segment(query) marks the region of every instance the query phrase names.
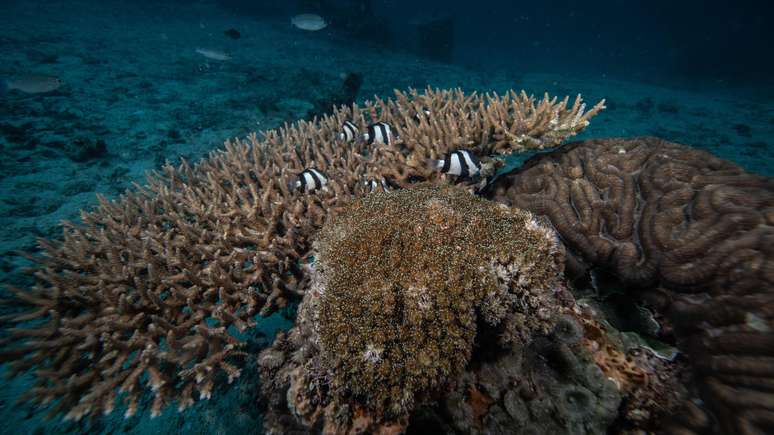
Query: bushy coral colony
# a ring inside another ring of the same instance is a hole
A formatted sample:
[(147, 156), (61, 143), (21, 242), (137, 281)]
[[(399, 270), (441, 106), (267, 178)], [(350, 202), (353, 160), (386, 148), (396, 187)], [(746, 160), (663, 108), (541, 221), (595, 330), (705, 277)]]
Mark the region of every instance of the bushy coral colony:
[(477, 328), (477, 312), (491, 325), (499, 325), (510, 311), (517, 311), (526, 318), (518, 325), (508, 325), (513, 336), (547, 328), (551, 314), (542, 300), (557, 286), (563, 258), (554, 234), (538, 226), (529, 214), (514, 211), (474, 197), (459, 189), (418, 187), (387, 194), (375, 194), (347, 208), (319, 233), (316, 255), (318, 266), (311, 286), (321, 294), (313, 317), (322, 359), (327, 367), (336, 367), (332, 389), (366, 397), (365, 405), (399, 416), (413, 408), (415, 395), (435, 390), (460, 373), (469, 361)]
[[(315, 244), (312, 281), (299, 310), (297, 326), (258, 357), (264, 379), (276, 379), (262, 387), (270, 406), (265, 428), (272, 434), (318, 427), (325, 433), (379, 433), (405, 430), (416, 415), (455, 432), (500, 432), (515, 428), (540, 432), (603, 432), (615, 417), (621, 396), (614, 383), (608, 380), (582, 343), (584, 333), (576, 317), (582, 317), (563, 281), (564, 250), (553, 230), (521, 210), (511, 209), (477, 197), (460, 188), (421, 185), (391, 193), (376, 193), (347, 207), (322, 229)], [(529, 388), (547, 404), (524, 402), (518, 390)], [(505, 405), (494, 412), (494, 403), (502, 401)], [(542, 369), (542, 358), (551, 365)], [(554, 403), (563, 406), (555, 414)], [(426, 407), (435, 402), (440, 409)]]
[[(510, 174), (497, 174), (502, 154), (553, 147), (584, 129), (604, 105), (603, 101), (587, 110), (581, 99), (534, 98), (523, 92), (485, 95), (427, 89), (335, 109), (332, 114), (233, 141), (195, 165), (168, 166), (148, 177), (148, 184), (82, 214), (81, 224), (66, 223), (62, 240), (41, 240), (43, 255), (31, 256), (36, 285), (11, 291), (20, 309), (4, 317), (17, 324), (2, 341), (0, 356), (12, 373), (32, 372), (36, 382), (24, 398), (72, 420), (121, 410), (127, 417), (143, 409), (143, 395), (152, 395), (151, 417), (173, 402), (179, 410), (212, 396), (216, 382), (240, 377), (244, 346), (240, 333), (286, 305), (300, 303), (295, 325), (256, 357), (261, 373), (260, 402), (265, 409), (264, 428), (267, 432), (392, 433), (421, 428), (456, 433), (604, 433), (608, 431), (668, 429), (685, 433), (764, 433), (774, 427), (774, 291), (774, 180), (751, 175), (709, 154), (654, 139), (585, 141), (534, 158)], [(656, 310), (667, 338), (675, 339), (688, 358), (666, 361), (646, 349), (627, 349), (598, 310), (574, 297), (566, 278), (586, 274), (591, 267), (612, 272), (626, 285), (631, 297)]]

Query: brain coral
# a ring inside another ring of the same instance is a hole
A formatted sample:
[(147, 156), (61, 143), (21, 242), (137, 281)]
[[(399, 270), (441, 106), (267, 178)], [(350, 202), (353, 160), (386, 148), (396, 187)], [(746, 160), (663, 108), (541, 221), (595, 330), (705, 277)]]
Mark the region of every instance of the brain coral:
[(699, 150), (653, 138), (592, 140), (574, 143), (528, 161), (523, 168), (499, 179), (487, 194), (498, 201), (548, 217), (568, 247), (568, 257), (576, 256), (593, 266), (608, 268), (631, 286), (646, 289), (659, 287), (667, 290), (656, 304), (672, 321), (679, 343), (692, 359), (702, 401), (719, 419), (720, 425), (713, 425), (711, 418), (694, 403), (688, 403), (674, 425), (702, 433), (771, 433), (774, 429), (774, 255), (774, 179), (749, 174), (733, 164)]
[[(509, 209), (475, 197), (462, 189), (421, 186), (390, 193), (370, 195), (347, 208), (322, 229), (317, 240), (317, 261), (312, 286), (321, 293), (315, 322), (324, 362), (335, 373), (332, 387), (363, 397), (370, 408), (402, 415), (413, 407), (414, 395), (434, 391), (461, 372), (470, 358), (480, 312), (489, 323), (498, 323), (511, 309), (527, 313), (532, 319), (525, 323), (539, 329), (553, 313), (543, 312), (549, 305), (543, 300), (558, 283), (564, 259), (552, 233), (539, 225), (529, 213)], [(521, 334), (535, 333), (524, 329)]]

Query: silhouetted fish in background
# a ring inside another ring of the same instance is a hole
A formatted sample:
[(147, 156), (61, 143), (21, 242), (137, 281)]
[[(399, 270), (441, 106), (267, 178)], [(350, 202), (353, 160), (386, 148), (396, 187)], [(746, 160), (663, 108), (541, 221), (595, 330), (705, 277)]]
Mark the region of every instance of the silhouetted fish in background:
[(209, 59), (221, 61), (226, 61), (231, 59), (231, 56), (228, 54), (219, 50), (210, 49), (206, 48), (198, 48), (194, 51)]
[(56, 77), (41, 75), (24, 75), (8, 80), (4, 80), (0, 79), (0, 95), (1, 95), (11, 90), (17, 90), (26, 93), (34, 94), (51, 92), (59, 88), (63, 83), (63, 81)]
[(241, 35), (239, 31), (233, 28), (227, 29), (229, 30), (224, 31), (224, 34), (234, 40), (240, 39)]
[(291, 18), (291, 23), (293, 26), (302, 30), (311, 31), (317, 31), (323, 29), (329, 25), (325, 20), (325, 19), (318, 15), (314, 14), (301, 14), (295, 16)]

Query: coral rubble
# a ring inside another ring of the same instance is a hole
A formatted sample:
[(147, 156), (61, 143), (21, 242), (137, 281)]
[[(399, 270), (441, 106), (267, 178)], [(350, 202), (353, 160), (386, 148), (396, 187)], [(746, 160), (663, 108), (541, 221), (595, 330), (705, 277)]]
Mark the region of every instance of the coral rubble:
[[(256, 314), (266, 315), (303, 296), (309, 279), (299, 261), (310, 250), (310, 240), (328, 217), (364, 193), (363, 182), (390, 179), (389, 186), (402, 187), (419, 180), (441, 183), (445, 177), (423, 164), (462, 146), (481, 156), (551, 146), (585, 128), (589, 119), (604, 107), (602, 101), (587, 111), (579, 96), (572, 105), (547, 96), (539, 102), (527, 94), (465, 95), (461, 90), (396, 93), (395, 99), (337, 108), (332, 114), (310, 122), (303, 121), (242, 140), (227, 141), (224, 150), (217, 151), (193, 167), (185, 163), (150, 175), (147, 184), (113, 201), (101, 199), (97, 209), (82, 214), (82, 223), (65, 223), (62, 241), (41, 240), (42, 255), (31, 257), (36, 284), (29, 289), (10, 289), (14, 297), (5, 303), (19, 310), (2, 318), (15, 324), (0, 341), (0, 360), (9, 364), (11, 373), (33, 372), (36, 382), (25, 398), (72, 419), (112, 412), (119, 398), (125, 404), (127, 416), (136, 412), (141, 393), (150, 389), (153, 395), (152, 415), (173, 401), (183, 410), (197, 398), (209, 398), (218, 375), (231, 380), (241, 373), (234, 358), (241, 355), (238, 332), (253, 326)], [(368, 148), (363, 142), (343, 143), (335, 140), (343, 121), (350, 121), (362, 131), (376, 120), (389, 123), (403, 140)], [(325, 188), (310, 194), (289, 189), (289, 181), (312, 166), (331, 178)]]
[[(568, 247), (568, 258), (580, 259), (569, 264), (607, 268), (632, 287), (661, 290), (651, 302), (671, 320), (678, 342), (693, 363), (701, 401), (689, 402), (670, 428), (676, 431), (687, 430), (699, 433), (771, 433), (774, 429), (774, 225), (774, 180), (747, 173), (737, 166), (699, 150), (653, 138), (592, 140), (569, 144), (556, 151), (533, 158), (520, 169), (496, 181), (487, 194), (495, 200), (548, 217)], [(706, 410), (711, 410), (720, 423), (716, 425)]]

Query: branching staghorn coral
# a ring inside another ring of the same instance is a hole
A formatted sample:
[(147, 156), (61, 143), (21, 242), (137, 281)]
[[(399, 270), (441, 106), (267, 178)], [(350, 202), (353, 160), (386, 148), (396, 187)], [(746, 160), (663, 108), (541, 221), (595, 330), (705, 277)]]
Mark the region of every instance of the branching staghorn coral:
[[(385, 150), (383, 158), (390, 169), (381, 169), (382, 175), (387, 175), (402, 184), (408, 182), (411, 176), (421, 176), (425, 179), (435, 179), (438, 175), (425, 165), (425, 160), (442, 158), (446, 153), (459, 149), (468, 149), (480, 156), (486, 156), (552, 147), (573, 136), (588, 125), (588, 120), (605, 107), (603, 99), (588, 111), (579, 95), (570, 107), (569, 96), (560, 101), (547, 95), (539, 101), (523, 92), (510, 91), (503, 96), (495, 94), (479, 95), (475, 93), (467, 96), (459, 90), (433, 92), (428, 89), (424, 96), (413, 91), (407, 94), (397, 93), (395, 101), (378, 101), (366, 105), (366, 110), (393, 114), (393, 120), (404, 127), (400, 132), (405, 144), (402, 149), (393, 151)], [(409, 173), (403, 171), (407, 166), (414, 170)]]
[[(0, 361), (8, 363), (11, 373), (34, 372), (37, 381), (24, 398), (36, 404), (52, 404), (51, 414), (63, 413), (69, 420), (112, 411), (119, 396), (126, 405), (126, 416), (135, 414), (142, 391), (150, 389), (154, 396), (151, 414), (156, 415), (171, 401), (182, 411), (197, 398), (210, 398), (216, 376), (223, 372), (230, 381), (241, 373), (232, 359), (241, 355), (240, 343), (231, 331), (253, 327), (255, 315), (266, 315), (303, 295), (309, 278), (298, 261), (310, 250), (310, 239), (328, 217), (336, 214), (341, 206), (368, 192), (362, 182), (390, 178), (392, 187), (406, 186), (417, 179), (443, 183), (443, 178), (423, 163), (462, 146), (482, 156), (550, 146), (584, 129), (591, 117), (604, 107), (601, 102), (587, 112), (579, 97), (573, 106), (547, 98), (539, 103), (524, 94), (466, 96), (460, 91), (428, 91), (423, 94), (397, 92), (395, 101), (376, 99), (363, 106), (343, 107), (318, 120), (300, 123), (230, 142), (193, 167), (186, 162), (150, 175), (146, 184), (112, 202), (101, 198), (96, 210), (83, 213), (80, 224), (65, 223), (62, 241), (39, 241), (43, 254), (32, 258), (36, 284), (30, 289), (10, 289), (14, 297), (6, 303), (25, 306), (27, 310), (2, 318), (16, 324), (1, 341)], [(346, 119), (362, 129), (379, 119), (393, 126), (402, 139), (394, 144), (368, 146), (362, 142), (346, 143), (333, 140)], [(330, 181), (324, 189), (309, 193), (290, 190), (289, 181), (311, 166), (325, 173)]]
[(719, 420), (717, 426), (703, 408), (689, 401), (670, 429), (680, 433), (771, 433), (774, 429), (774, 255), (774, 179), (749, 174), (737, 166), (708, 153), (655, 138), (593, 140), (569, 144), (556, 151), (530, 160), (520, 169), (497, 180), (487, 194), (495, 200), (548, 217), (567, 245), (570, 259), (574, 253), (591, 266), (609, 268), (626, 284), (646, 290), (657, 288), (668, 290), (655, 303), (662, 312), (669, 315), (681, 348), (688, 353), (696, 372), (700, 398)]

